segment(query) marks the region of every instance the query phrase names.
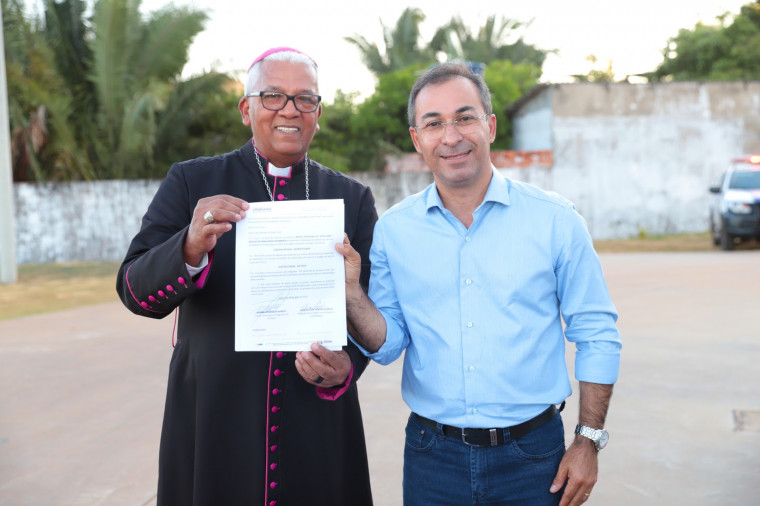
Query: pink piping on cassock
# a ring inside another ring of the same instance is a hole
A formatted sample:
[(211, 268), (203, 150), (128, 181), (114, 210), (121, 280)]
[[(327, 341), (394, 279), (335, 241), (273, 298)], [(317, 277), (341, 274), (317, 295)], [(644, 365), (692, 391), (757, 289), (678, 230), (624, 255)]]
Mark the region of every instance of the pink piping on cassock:
[(129, 272), (133, 264), (132, 262), (128, 268), (125, 274), (125, 278), (130, 294), (137, 303), (141, 308), (151, 312), (157, 313), (161, 313), (161, 311), (156, 311), (142, 305), (142, 303), (134, 294), (129, 281)]
[(269, 477), (268, 479), (270, 447), (269, 449), (269, 430), (270, 418), (269, 418), (271, 406), (270, 407), (271, 391), (271, 381), (273, 357), (274, 352), (270, 352), (269, 372), (267, 379), (267, 386), (266, 427), (265, 431), (266, 433), (265, 456), (265, 484), (264, 488), (265, 492), (265, 504), (267, 504), (269, 488)]
[(323, 387), (317, 387), (317, 394), (321, 399), (328, 400), (336, 400), (342, 396), (347, 390), (351, 382), (354, 370), (353, 363), (352, 363), (350, 372), (344, 384), (338, 388), (338, 387), (325, 388)]

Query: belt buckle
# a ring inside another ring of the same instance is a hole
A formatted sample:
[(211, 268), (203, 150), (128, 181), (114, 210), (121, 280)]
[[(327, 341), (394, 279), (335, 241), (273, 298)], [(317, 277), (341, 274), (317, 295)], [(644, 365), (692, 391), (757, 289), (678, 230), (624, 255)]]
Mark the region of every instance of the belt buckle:
[[(497, 446), (498, 442), (497, 429), (493, 428), (489, 430), (490, 446)], [(483, 445), (468, 443), (467, 438), (466, 429), (462, 428), (461, 431), (461, 439), (463, 443), (469, 446), (482, 447), (486, 445)]]

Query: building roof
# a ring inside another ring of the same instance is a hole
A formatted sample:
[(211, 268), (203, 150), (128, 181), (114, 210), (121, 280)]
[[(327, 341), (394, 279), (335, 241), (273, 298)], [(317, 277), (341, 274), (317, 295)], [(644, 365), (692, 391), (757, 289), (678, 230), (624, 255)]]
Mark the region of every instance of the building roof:
[(517, 100), (510, 105), (505, 111), (508, 118), (512, 119), (523, 106), (546, 89), (556, 84), (551, 83), (540, 83), (529, 90)]

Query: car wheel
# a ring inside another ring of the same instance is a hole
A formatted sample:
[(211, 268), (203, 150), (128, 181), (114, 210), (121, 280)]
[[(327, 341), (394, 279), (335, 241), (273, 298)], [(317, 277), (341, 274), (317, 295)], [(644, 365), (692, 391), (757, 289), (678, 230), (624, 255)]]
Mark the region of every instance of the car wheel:
[(709, 222), (710, 226), (710, 230), (712, 241), (714, 246), (719, 246), (721, 243), (720, 235), (717, 233), (714, 221), (711, 215)]
[(722, 226), (720, 234), (720, 246), (722, 250), (727, 251), (733, 250), (735, 245), (734, 242), (734, 236), (726, 231), (725, 226)]

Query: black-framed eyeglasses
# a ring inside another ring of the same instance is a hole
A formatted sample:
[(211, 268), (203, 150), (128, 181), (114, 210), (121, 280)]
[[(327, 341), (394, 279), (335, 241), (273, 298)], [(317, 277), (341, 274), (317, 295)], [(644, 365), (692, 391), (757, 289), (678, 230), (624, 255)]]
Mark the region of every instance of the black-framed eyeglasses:
[(321, 101), (321, 95), (303, 94), (290, 95), (285, 93), (273, 91), (260, 91), (246, 94), (245, 97), (259, 97), (264, 108), (269, 110), (276, 111), (282, 110), (286, 105), (288, 101), (292, 101), (296, 109), (301, 112), (308, 113), (316, 111)]

